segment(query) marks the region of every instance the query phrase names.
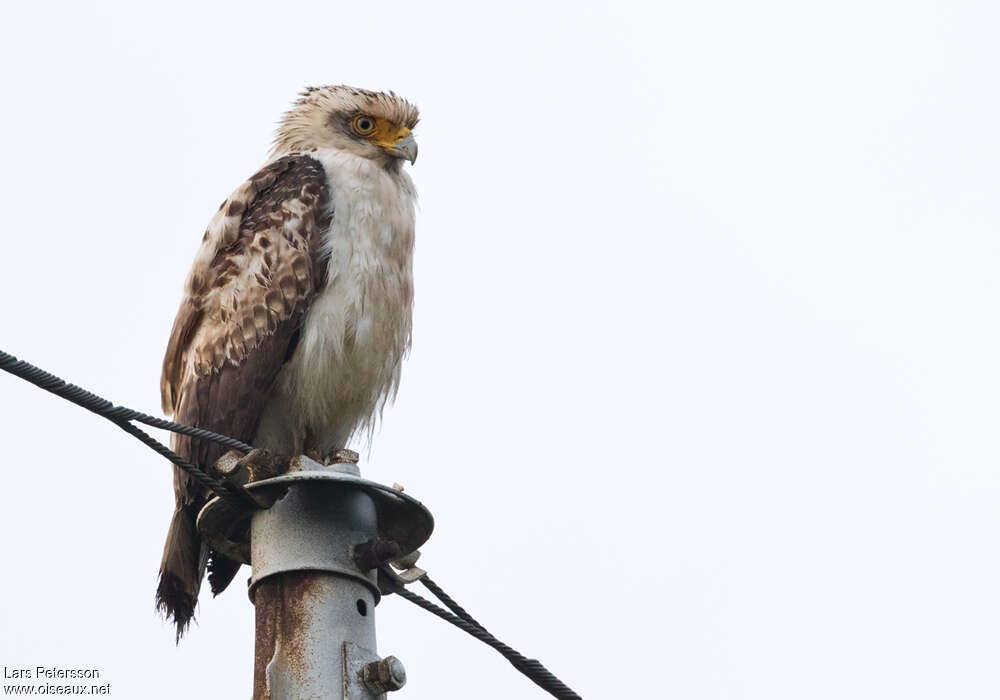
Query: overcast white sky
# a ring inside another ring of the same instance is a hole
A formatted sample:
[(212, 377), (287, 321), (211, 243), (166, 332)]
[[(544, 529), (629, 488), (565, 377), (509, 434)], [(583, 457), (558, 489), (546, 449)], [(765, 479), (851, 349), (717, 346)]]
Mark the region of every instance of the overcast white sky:
[[(277, 118), (303, 86), (335, 82), (398, 91), (420, 105), (415, 336), (399, 396), (361, 469), (370, 479), (401, 483), (435, 512), (437, 529), (421, 560), (440, 583), (504, 640), (541, 661), (587, 698), (994, 698), (1000, 696), (998, 306), (1000, 139), (998, 5), (988, 2), (763, 2), (442, 4), (438, 3), (20, 3), (7, 9), (0, 35), (3, 243), (1, 348), (128, 406), (156, 413), (160, 363), (183, 280), (205, 225), (220, 201), (263, 161)], [(157, 565), (173, 502), (168, 464), (109, 424), (6, 375), (0, 377), (0, 443), (4, 500), (0, 512), (0, 666), (97, 666), (117, 698), (248, 697), (251, 677), (252, 609), (240, 585), (200, 606), (199, 623), (179, 647), (152, 607)], [(400, 699), (545, 697), (493, 651), (405, 602), (389, 597), (377, 608), (379, 651), (401, 657), (411, 678)]]

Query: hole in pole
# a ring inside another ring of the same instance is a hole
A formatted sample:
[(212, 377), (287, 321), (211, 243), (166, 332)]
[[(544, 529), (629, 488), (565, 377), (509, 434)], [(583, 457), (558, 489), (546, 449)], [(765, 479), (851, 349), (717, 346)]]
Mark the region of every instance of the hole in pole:
[(363, 616), (367, 616), (367, 603), (361, 599), (357, 599), (356, 604), (357, 609), (359, 613)]

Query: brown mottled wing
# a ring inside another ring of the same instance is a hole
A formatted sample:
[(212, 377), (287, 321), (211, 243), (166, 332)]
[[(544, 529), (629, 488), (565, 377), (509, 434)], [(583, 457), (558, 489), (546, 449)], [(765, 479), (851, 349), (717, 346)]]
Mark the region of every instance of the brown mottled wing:
[[(186, 294), (176, 319), (164, 361), (161, 390), (164, 411), (182, 423), (202, 427), (249, 442), (254, 434), (263, 402), (294, 341), (302, 314), (310, 303), (326, 270), (320, 251), (322, 235), (329, 223), (329, 195), (326, 176), (320, 163), (307, 155), (286, 156), (263, 167), (224, 203), (209, 226), (186, 285)], [(174, 450), (202, 466), (212, 465), (222, 449), (211, 443), (175, 435)], [(205, 495), (180, 471), (174, 473), (179, 506), (200, 503)]]
[[(307, 155), (281, 157), (261, 169), (226, 200), (210, 223), (186, 284), (186, 292), (176, 319), (164, 361), (161, 388), (163, 410), (179, 422), (206, 428), (250, 443), (256, 429), (262, 406), (277, 374), (293, 349), (299, 324), (326, 272), (321, 250), (322, 235), (329, 223), (330, 202), (326, 176), (321, 164)], [(207, 551), (196, 530), (196, 517), (207, 496), (189, 476), (174, 468), (176, 505), (167, 534), (156, 595), (157, 606), (175, 621), (178, 639), (192, 620), (207, 559), (213, 593), (220, 593), (237, 573), (239, 563)], [(175, 434), (171, 442), (176, 453), (206, 468), (213, 464), (223, 449), (214, 444)]]

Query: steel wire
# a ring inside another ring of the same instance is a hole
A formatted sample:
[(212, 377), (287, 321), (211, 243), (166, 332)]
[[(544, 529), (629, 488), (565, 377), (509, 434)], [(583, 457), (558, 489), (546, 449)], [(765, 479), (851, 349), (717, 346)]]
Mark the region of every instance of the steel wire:
[(405, 599), (445, 620), (496, 650), (510, 662), (512, 666), (551, 695), (562, 700), (581, 700), (581, 696), (576, 693), (535, 659), (530, 659), (499, 640), (471, 617), (436, 584), (430, 581), (429, 589), (437, 596), (439, 591), (442, 595), (439, 598), (449, 607), (454, 606), (453, 610), (462, 610), (462, 616), (445, 610), (426, 599), (402, 586), (397, 586), (395, 592)]
[[(0, 350), (0, 369), (31, 383), (105, 418), (149, 447), (187, 473), (202, 486), (224, 499), (235, 502), (244, 507), (260, 508), (257, 502), (240, 486), (215, 478), (198, 465), (184, 459), (130, 422), (135, 421), (166, 430), (214, 442), (245, 452), (253, 450), (251, 446), (238, 440), (203, 429), (176, 423), (145, 414), (123, 406), (115, 406), (112, 402)], [(567, 700), (581, 700), (579, 696), (535, 659), (530, 659), (499, 640), (489, 632), (439, 586), (425, 575), (420, 581), (452, 611), (447, 611), (401, 586), (395, 588), (398, 595), (445, 620), (496, 650), (520, 672), (554, 697)]]
[(238, 440), (203, 429), (184, 425), (151, 416), (123, 406), (116, 406), (108, 400), (45, 371), (10, 354), (0, 350), (0, 369), (5, 371), (105, 418), (139, 440), (188, 474), (203, 487), (220, 497), (245, 507), (259, 508), (257, 502), (241, 487), (214, 477), (201, 467), (185, 459), (129, 422), (133, 420), (155, 427), (201, 439), (207, 440), (246, 452), (251, 451), (252, 447)]

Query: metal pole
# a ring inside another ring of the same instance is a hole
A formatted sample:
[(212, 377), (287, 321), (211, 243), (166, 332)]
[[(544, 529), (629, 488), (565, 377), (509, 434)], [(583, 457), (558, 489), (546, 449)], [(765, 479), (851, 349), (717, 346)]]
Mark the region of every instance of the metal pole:
[[(381, 543), (400, 556), (416, 550), (429, 536), (433, 525), (429, 512), (415, 500), (383, 485), (361, 479), (356, 465), (343, 463), (324, 466), (305, 457), (297, 457), (286, 474), (246, 485), (253, 494), (275, 499), (270, 509), (253, 511), (247, 528), (247, 514), (237, 515), (229, 505), (213, 499), (199, 516), (199, 526), (211, 546), (227, 554), (241, 554), (252, 562), (249, 595), (254, 604), (256, 634), (253, 700), (370, 700), (402, 687), (407, 677), (401, 662), (393, 657), (381, 658), (377, 653), (374, 612), (381, 595), (377, 580), (375, 564), (356, 556), (358, 549)], [(249, 529), (249, 548), (245, 541)]]

